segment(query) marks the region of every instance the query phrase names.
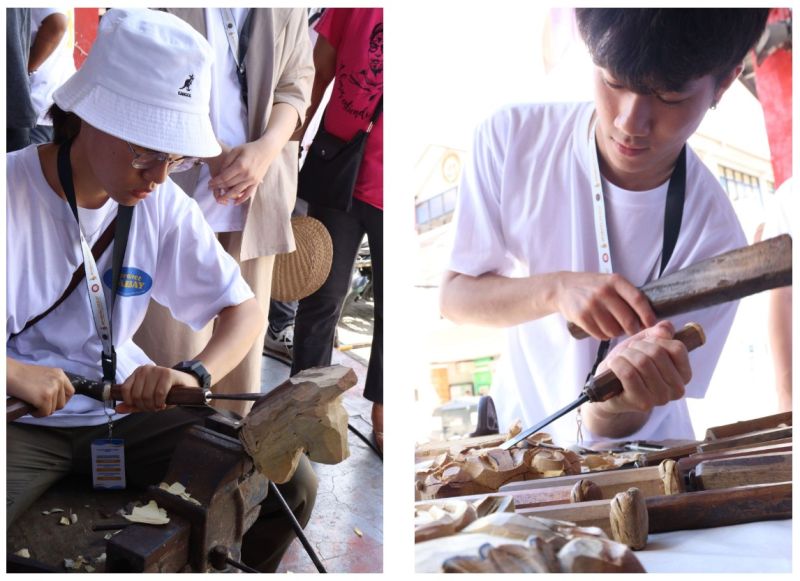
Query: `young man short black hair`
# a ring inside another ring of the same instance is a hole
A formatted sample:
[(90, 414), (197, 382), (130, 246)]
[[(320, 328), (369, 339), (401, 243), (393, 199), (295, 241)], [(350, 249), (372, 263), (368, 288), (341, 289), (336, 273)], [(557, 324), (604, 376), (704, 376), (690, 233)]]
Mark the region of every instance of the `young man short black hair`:
[[(503, 356), (493, 394), (503, 430), (516, 418), (530, 426), (576, 398), (593, 364), (601, 358), (600, 340), (629, 336), (612, 350), (599, 369), (610, 368), (622, 379), (624, 391), (609, 401), (582, 406), (581, 415), (569, 414), (546, 429), (560, 443), (577, 439), (576, 420), (582, 419), (586, 438), (694, 438), (685, 397), (703, 397), (735, 314), (736, 304), (723, 305), (658, 323), (651, 307), (637, 286), (706, 258), (747, 244), (735, 214), (717, 179), (685, 143), (739, 75), (743, 56), (763, 30), (768, 10), (722, 9), (577, 9), (577, 22), (595, 63), (595, 102), (522, 105), (503, 109), (478, 129), (471, 162), (464, 171), (455, 221), (455, 243), (442, 286), (442, 313), (453, 321), (508, 327), (507, 353)], [(673, 333), (691, 319), (705, 328), (709, 342), (690, 356)], [(567, 332), (566, 321), (580, 324), (595, 340), (576, 341)], [(667, 200), (677, 201), (679, 213), (667, 212)]]

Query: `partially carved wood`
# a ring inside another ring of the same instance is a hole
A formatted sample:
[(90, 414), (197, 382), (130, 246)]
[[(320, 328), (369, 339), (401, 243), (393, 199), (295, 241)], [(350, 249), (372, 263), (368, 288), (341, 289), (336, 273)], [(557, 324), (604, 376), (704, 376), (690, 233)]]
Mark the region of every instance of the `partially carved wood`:
[(610, 503), (610, 527), (612, 531), (612, 538), (628, 546), (634, 550), (641, 550), (646, 546), (648, 533), (648, 515), (644, 497), (637, 488), (631, 488), (627, 491), (616, 495)]
[(598, 500), (602, 499), (602, 489), (597, 484), (590, 480), (585, 479), (581, 479), (573, 487), (570, 494), (570, 501), (574, 503)]
[(419, 504), (415, 506), (415, 542), (420, 542), (454, 534), (477, 519), (477, 511), (471, 503), (459, 500), (433, 504)]
[(357, 379), (353, 370), (339, 365), (329, 367), (309, 369), (299, 373), (285, 382), (257, 401), (249, 414), (242, 422), (239, 438), (259, 471), (276, 483), (285, 483), (293, 476), (301, 456), (306, 451), (311, 460), (327, 464), (336, 464), (348, 457), (347, 430), (348, 416), (341, 404), (341, 395), (348, 389), (356, 384)]
[(519, 480), (527, 480), (565, 474), (577, 474), (581, 471), (580, 458), (576, 453), (565, 450), (555, 450), (548, 448), (515, 448), (508, 450), (492, 448), (472, 450), (454, 457), (449, 454), (445, 454), (436, 459), (428, 468), (417, 472), (417, 499), (421, 500), (488, 493), (495, 492), (506, 483)]
[(683, 481), (676, 461), (669, 459), (663, 461), (659, 466), (659, 474), (661, 478), (665, 495), (679, 494), (684, 491)]
[[(480, 519), (455, 536), (437, 540), (441, 545), (438, 552), (449, 552), (454, 555), (443, 560), (442, 567), (443, 572), (476, 573), (480, 572), (515, 573), (533, 572), (537, 573), (618, 572), (644, 572), (643, 568), (636, 557), (623, 545), (608, 540), (600, 529), (579, 527), (567, 522), (505, 514), (495, 514), (490, 518)], [(482, 543), (476, 556), (470, 546), (475, 547), (472, 538), (491, 539), (491, 543)]]
[(557, 554), (562, 570), (574, 573), (642, 573), (646, 572), (641, 563), (628, 547), (623, 544), (606, 539), (585, 537), (572, 540)]

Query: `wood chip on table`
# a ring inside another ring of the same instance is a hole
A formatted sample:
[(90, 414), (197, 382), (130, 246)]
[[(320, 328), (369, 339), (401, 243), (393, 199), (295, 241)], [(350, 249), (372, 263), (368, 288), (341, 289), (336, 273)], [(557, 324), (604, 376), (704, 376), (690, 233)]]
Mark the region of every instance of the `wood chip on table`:
[(134, 507), (131, 514), (123, 514), (122, 516), (129, 521), (146, 524), (159, 525), (167, 524), (169, 521), (166, 510), (159, 507), (153, 499), (145, 507)]
[(172, 494), (180, 497), (198, 506), (202, 504), (191, 496), (186, 489), (186, 487), (179, 482), (176, 482), (170, 485), (163, 482), (159, 483), (159, 488), (164, 490)]
[(31, 555), (28, 549), (26, 548), (22, 548), (14, 553), (15, 555), (23, 558), (30, 559)]

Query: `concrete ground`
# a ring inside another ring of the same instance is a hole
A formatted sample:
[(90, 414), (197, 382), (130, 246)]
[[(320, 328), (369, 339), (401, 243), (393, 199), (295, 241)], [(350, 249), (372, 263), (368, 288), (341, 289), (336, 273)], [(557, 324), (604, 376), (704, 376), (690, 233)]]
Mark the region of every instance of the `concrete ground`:
[[(351, 456), (340, 464), (332, 466), (313, 464), (320, 481), (315, 509), (305, 530), (307, 538), (328, 573), (383, 572), (383, 464), (378, 455), (350, 430), (347, 437)], [(333, 350), (331, 362), (353, 368), (358, 378), (358, 384), (346, 392), (343, 398), (343, 404), (348, 413), (350, 426), (372, 441), (371, 411), (372, 403), (362, 397), (369, 355), (372, 331), (371, 302), (353, 304), (344, 312), (338, 328), (339, 347), (345, 346), (346, 351)], [(307, 573), (316, 572), (316, 568), (300, 542), (295, 539), (279, 567), (278, 572)], [(289, 366), (265, 356), (262, 367), (262, 393), (289, 378)]]

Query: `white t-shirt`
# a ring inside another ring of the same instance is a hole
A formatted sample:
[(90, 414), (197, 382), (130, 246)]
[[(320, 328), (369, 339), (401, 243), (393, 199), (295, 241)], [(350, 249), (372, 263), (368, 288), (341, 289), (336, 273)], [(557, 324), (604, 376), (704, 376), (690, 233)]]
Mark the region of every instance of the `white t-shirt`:
[(768, 207), (768, 213), (763, 232), (763, 239), (771, 238), (784, 234), (789, 234), (794, 238), (797, 215), (797, 206), (795, 194), (792, 191), (792, 184), (793, 180), (790, 176), (776, 191)]
[[(170, 179), (135, 206), (112, 322), (117, 361), (116, 380), (121, 383), (139, 366), (152, 363), (131, 338), (144, 318), (150, 298), (169, 308), (175, 318), (199, 330), (226, 307), (242, 303), (253, 296), (236, 263), (221, 247), (196, 204)], [(76, 221), (67, 203), (50, 188), (43, 175), (35, 145), (7, 155), (7, 338), (23, 329), (27, 321), (46, 311), (62, 295), (73, 273), (83, 262)], [(85, 279), (58, 308), (34, 325), (7, 342), (7, 355), (22, 362), (58, 368), (99, 380), (102, 375), (100, 362), (101, 344), (94, 324)], [(19, 421), (54, 426), (84, 426), (104, 423), (106, 419), (101, 403), (83, 396), (74, 396), (64, 409), (49, 417), (39, 419), (27, 417)], [(100, 209), (79, 211), (87, 242), (91, 247), (116, 214), (117, 203), (109, 201)], [(111, 263), (112, 251), (110, 247), (97, 263), (103, 277), (106, 297), (110, 298)]]
[[(560, 271), (599, 272), (590, 185), (588, 137), (593, 104), (514, 105), (499, 112), (477, 129), (471, 161), (464, 170), (455, 220), (455, 239), (448, 269), (472, 276), (493, 273), (508, 277), (520, 277)], [(507, 329), (507, 346), (492, 390), (502, 430), (518, 418), (526, 428), (565, 406), (578, 396), (597, 353), (598, 340), (574, 340), (568, 333), (564, 317), (558, 313)], [(604, 193), (614, 269), (638, 287), (658, 274), (662, 242), (666, 184), (649, 192), (627, 191), (605, 182)], [(747, 244), (734, 211), (717, 181), (692, 150), (688, 149), (685, 205), (679, 238), (664, 275), (703, 259)], [(694, 376), (687, 388), (688, 397), (703, 397), (736, 312), (736, 303), (707, 309), (671, 319), (678, 330), (688, 321), (698, 321), (706, 331), (708, 342), (690, 356)], [(648, 423), (630, 438), (634, 439), (694, 438), (685, 399), (654, 409)], [(557, 442), (569, 443), (577, 440), (576, 412), (571, 412), (545, 429)], [(584, 427), (583, 434), (587, 440), (597, 439)]]
[[(236, 70), (236, 65), (228, 42), (221, 8), (205, 8), (207, 38), (214, 51), (215, 58), (212, 67), (213, 80), (211, 86), (210, 113), (211, 122), (217, 139), (229, 146), (234, 147), (247, 142), (247, 111), (242, 99), (241, 90)], [(208, 186), (210, 174), (207, 164), (201, 167), (196, 189), (191, 195), (197, 201), (214, 232), (242, 231), (244, 227), (246, 205), (235, 206), (232, 201), (225, 205), (217, 202)], [(231, 8), (232, 14), (240, 33), (249, 8)]]
[(32, 44), (43, 21), (49, 16), (55, 13), (61, 13), (68, 17), (69, 26), (57, 48), (51, 54), (30, 77), (31, 91), (31, 98), (35, 109), (39, 115), (38, 125), (52, 125), (52, 120), (46, 114), (53, 102), (52, 94), (59, 87), (76, 72), (73, 54), (72, 19), (72, 9), (38, 8), (31, 8), (31, 40)]

